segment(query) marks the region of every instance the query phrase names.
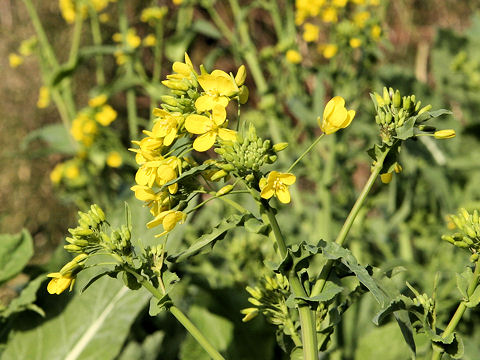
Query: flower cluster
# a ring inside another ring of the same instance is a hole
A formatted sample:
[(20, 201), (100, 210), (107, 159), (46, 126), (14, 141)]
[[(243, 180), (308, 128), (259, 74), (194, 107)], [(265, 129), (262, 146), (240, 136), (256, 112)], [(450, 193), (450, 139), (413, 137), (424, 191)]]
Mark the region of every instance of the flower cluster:
[(314, 1), (300, 0), (296, 0), (296, 24), (303, 27), (303, 39), (308, 43), (316, 43), (318, 52), (323, 55), (324, 58), (329, 59), (335, 56), (339, 49), (365, 47), (380, 40), (382, 33), (382, 29), (378, 18), (374, 14), (380, 4), (380, 0), (320, 0)]
[(85, 1), (71, 0), (59, 0), (59, 6), (61, 14), (65, 21), (70, 24), (74, 23), (76, 16), (82, 16), (84, 19), (88, 13), (89, 7), (92, 7), (95, 11), (95, 12), (99, 13), (106, 9), (110, 2), (116, 2), (116, 0), (89, 0)]
[(455, 226), (459, 231), (451, 235), (443, 235), (442, 239), (449, 242), (457, 247), (469, 249), (473, 253), (471, 260), (475, 262), (478, 258), (480, 249), (480, 218), (478, 210), (474, 210), (473, 213), (469, 213), (466, 209), (462, 208), (457, 215), (450, 215), (449, 217)]

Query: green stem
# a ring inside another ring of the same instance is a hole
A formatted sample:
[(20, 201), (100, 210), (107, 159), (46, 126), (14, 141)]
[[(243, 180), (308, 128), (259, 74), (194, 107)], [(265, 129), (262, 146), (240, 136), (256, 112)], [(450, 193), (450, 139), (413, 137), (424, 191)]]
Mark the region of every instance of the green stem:
[[(160, 84), (161, 74), (162, 69), (163, 49), (164, 25), (163, 19), (160, 19), (155, 25), (155, 36), (156, 42), (153, 50), (154, 60), (153, 64), (152, 81), (153, 84), (156, 85)], [(150, 118), (153, 122), (153, 111), (157, 106), (157, 99), (151, 95), (150, 112)]]
[[(306, 303), (298, 305), (302, 336), (303, 350), (303, 360), (318, 360), (318, 350), (314, 313), (310, 309)], [(266, 213), (271, 227), (274, 234), (279, 251), (283, 260), (287, 255), (287, 247), (284, 238), (272, 209), (265, 200), (261, 200), (261, 204)], [(306, 292), (299, 279), (296, 273), (292, 270), (288, 276), (289, 280), (294, 296), (300, 296), (305, 297), (307, 296)]]
[[(169, 309), (169, 310), (185, 328), (210, 356), (213, 360), (225, 360), (223, 356), (212, 346), (208, 340), (192, 322), (188, 318), (180, 309), (173, 305)], [(156, 298), (160, 300), (164, 297), (164, 294), (156, 288), (146, 279), (135, 272), (125, 267), (125, 271), (126, 271), (133, 275), (142, 286), (147, 290)]]
[[(131, 139), (136, 139), (138, 130), (137, 115), (136, 100), (135, 91), (132, 87), (126, 91), (127, 115), (129, 134)], [(123, 41), (123, 45), (127, 47), (126, 39), (128, 31), (128, 20), (126, 12), (125, 4), (125, 0), (119, 0), (118, 3), (119, 21), (119, 25), (120, 31), (122, 35)], [(134, 73), (133, 66), (133, 60), (131, 59), (131, 55), (129, 55), (127, 62), (125, 65), (126, 69), (126, 78), (132, 78)]]
[(323, 137), (326, 134), (322, 133), (297, 159), (292, 165), (288, 168), (287, 173), (291, 172), (291, 171), (303, 158), (305, 156), (314, 148)]
[[(94, 45), (98, 46), (102, 46), (102, 40), (101, 33), (100, 24), (98, 20), (98, 16), (92, 4), (89, 5), (89, 10), (91, 29), (93, 41)], [(101, 53), (95, 56), (96, 62), (96, 74), (97, 84), (101, 86), (105, 85), (105, 76), (103, 66), (103, 57)]]
[(321, 198), (322, 202), (322, 219), (321, 219), (323, 235), (327, 241), (331, 241), (331, 235), (332, 213), (331, 203), (332, 195), (330, 189), (333, 179), (333, 174), (336, 162), (336, 145), (335, 141), (336, 139), (335, 134), (330, 135), (332, 136), (327, 137), (328, 156), (324, 170), (323, 179), (323, 185), (320, 192), (323, 193)]
[[(477, 260), (475, 264), (475, 269), (470, 283), (467, 290), (467, 294), (468, 298), (461, 301), (446, 328), (443, 332), (441, 336), (445, 338), (452, 334), (460, 321), (464, 313), (467, 308), (466, 304), (468, 300), (473, 294), (478, 285), (480, 277), (480, 260)], [(439, 347), (434, 347), (431, 360), (438, 360), (442, 357), (442, 352), (437, 348)]]
[(233, 32), (232, 32), (220, 16), (214, 6), (209, 6), (211, 5), (209, 2), (208, 6), (209, 5), (206, 9), (215, 25), (219, 28), (220, 31), (227, 40), (229, 43), (233, 44), (234, 40), (235, 40)]
[(256, 55), (256, 50), (254, 45), (250, 37), (249, 32), (248, 25), (245, 21), (245, 17), (237, 0), (229, 0), (230, 5), (235, 19), (235, 22), (239, 32), (241, 42), (244, 49), (244, 57), (249, 67), (259, 93), (264, 95), (267, 91), (268, 85), (262, 71)]
[[(390, 148), (383, 152), (380, 158), (378, 158), (370, 176), (362, 191), (356, 201), (343, 225), (335, 241), (338, 245), (342, 246), (345, 241), (350, 229), (353, 224), (355, 219), (363, 205), (371, 188), (382, 169), (384, 161), (390, 149)], [(312, 297), (318, 295), (322, 292), (334, 263), (332, 260), (328, 260), (322, 269), (319, 280), (315, 284), (312, 290), (311, 295)]]

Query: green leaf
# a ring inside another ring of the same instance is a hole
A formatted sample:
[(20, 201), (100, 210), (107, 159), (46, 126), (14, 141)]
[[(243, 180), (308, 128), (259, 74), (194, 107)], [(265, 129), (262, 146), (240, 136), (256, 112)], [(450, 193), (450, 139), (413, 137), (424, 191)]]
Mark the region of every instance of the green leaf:
[(303, 360), (303, 348), (299, 347), (296, 347), (291, 351), (290, 356), (290, 360)]
[(402, 310), (406, 310), (415, 305), (411, 299), (403, 295), (399, 295), (398, 297), (392, 300), (387, 306), (377, 313), (373, 320), (373, 324), (380, 325), (385, 318), (389, 315), (397, 311)]
[(352, 253), (348, 250), (333, 242), (326, 242), (321, 240), (318, 245), (322, 250), (323, 257), (333, 260), (340, 260), (349, 270), (353, 272), (360, 282), (368, 288), (372, 294), (382, 307), (390, 300), (385, 293), (379, 286), (374, 278), (372, 278), (366, 269), (360, 265)]
[(222, 36), (218, 29), (210, 22), (202, 19), (198, 19), (193, 23), (192, 30), (198, 33), (214, 39), (220, 39)]
[(22, 141), (21, 145), (21, 149), (25, 151), (30, 143), (35, 140), (42, 140), (46, 142), (49, 146), (50, 151), (57, 153), (66, 154), (70, 155), (75, 153), (77, 149), (75, 144), (71, 139), (70, 135), (67, 130), (63, 124), (50, 124), (30, 132)]
[(468, 267), (465, 271), (460, 274), (456, 273), (456, 279), (457, 287), (463, 299), (468, 299), (467, 288), (468, 290), (469, 284), (473, 276), (472, 270)]
[(396, 129), (396, 134), (395, 138), (402, 140), (406, 140), (414, 135), (414, 129), (415, 119), (414, 117), (410, 117), (402, 126)]
[(293, 300), (300, 299), (304, 300), (308, 302), (323, 303), (331, 300), (345, 289), (343, 287), (339, 286), (331, 281), (327, 281), (326, 285), (322, 291), (319, 295), (313, 297), (305, 296), (293, 296), (293, 294), (286, 300), (286, 305), (291, 308), (296, 308), (296, 302)]
[(33, 242), (29, 232), (24, 228), (22, 232), (13, 235), (9, 234), (0, 234), (0, 284), (21, 272), (30, 259), (33, 254)]
[(418, 122), (422, 122), (430, 120), (430, 119), (439, 117), (443, 115), (448, 115), (452, 114), (452, 112), (448, 110), (444, 109), (438, 109), (440, 110), (431, 111), (427, 111), (417, 116), (415, 119)]
[(211, 232), (203, 235), (191, 246), (187, 249), (182, 251), (177, 254), (168, 256), (167, 260), (171, 262), (181, 262), (186, 260), (192, 256), (202, 252), (209, 251), (205, 248), (212, 248), (217, 241), (223, 239), (228, 231), (236, 227), (244, 224), (246, 220), (252, 216), (249, 214), (239, 215), (235, 214), (221, 221), (217, 226), (213, 228)]
[(162, 344), (165, 334), (163, 331), (157, 331), (152, 334), (146, 337), (141, 344), (134, 341), (129, 342), (119, 356), (118, 360), (155, 360), (158, 358), (158, 354), (161, 352)]
[[(130, 291), (118, 281), (108, 278), (103, 278), (98, 281), (86, 292), (80, 295), (71, 296), (64, 294), (59, 296), (50, 295), (45, 307), (46, 319), (39, 319), (21, 314), (16, 320), (14, 330), (2, 356), (2, 360), (25, 360), (38, 359), (61, 360), (92, 360), (97, 359), (108, 360), (113, 359), (118, 355), (129, 332), (131, 325), (148, 300), (150, 294), (145, 291)], [(87, 269), (79, 275), (79, 282), (85, 281), (82, 277), (89, 277)]]
[[(225, 318), (210, 312), (206, 308), (194, 305), (190, 308), (189, 317), (191, 320), (205, 337), (210, 341), (214, 348), (221, 352), (225, 352), (228, 348), (233, 339), (233, 332), (234, 328), (232, 323)], [(182, 360), (209, 360), (210, 356), (205, 351), (191, 335), (188, 335), (181, 347), (179, 357)]]
[(476, 307), (480, 302), (480, 286), (477, 286), (473, 294), (468, 298), (468, 302), (465, 303), (466, 306), (470, 308)]
[(149, 312), (150, 316), (156, 316), (161, 312), (166, 309), (171, 302), (169, 295), (170, 292), (174, 286), (180, 279), (175, 273), (168, 271), (164, 271), (162, 275), (162, 281), (165, 288), (165, 293), (163, 297), (159, 299), (152, 297), (150, 301)]
[(45, 275), (40, 275), (35, 279), (29, 282), (25, 288), (21, 292), (19, 296), (14, 299), (8, 304), (7, 308), (0, 312), (0, 317), (6, 318), (15, 313), (21, 312), (25, 310), (31, 310), (37, 312), (40, 316), (45, 316), (44, 312), (40, 307), (30, 306), (36, 301), (37, 297), (36, 294), (39, 288), (46, 279)]
[(254, 233), (263, 235), (267, 235), (269, 227), (269, 226), (265, 224), (256, 218), (255, 217), (251, 217), (251, 218), (246, 221), (245, 220), (244, 226), (247, 231), (251, 233)]

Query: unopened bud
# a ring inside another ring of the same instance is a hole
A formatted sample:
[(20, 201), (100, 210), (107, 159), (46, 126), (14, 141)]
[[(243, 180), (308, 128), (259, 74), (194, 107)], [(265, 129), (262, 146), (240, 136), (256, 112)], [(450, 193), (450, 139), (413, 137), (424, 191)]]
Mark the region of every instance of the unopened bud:
[(246, 79), (246, 69), (244, 65), (241, 65), (239, 68), (235, 77), (235, 82), (237, 85), (239, 87), (243, 85)]
[(276, 144), (273, 146), (273, 150), (276, 152), (279, 152), (283, 150), (288, 147), (288, 143), (287, 142), (284, 142)]
[(396, 90), (393, 97), (393, 104), (395, 108), (400, 108), (402, 100), (401, 98), (401, 94), (400, 94), (399, 90)]
[(211, 181), (215, 181), (220, 179), (228, 175), (228, 173), (224, 170), (220, 170), (213, 174), (210, 179)]
[(443, 129), (445, 130), (440, 130), (435, 132), (433, 136), (437, 139), (448, 139), (452, 138), (456, 136), (455, 130), (451, 129)]
[(229, 193), (234, 188), (233, 185), (229, 184), (223, 187), (219, 190), (216, 192), (216, 196), (222, 196)]

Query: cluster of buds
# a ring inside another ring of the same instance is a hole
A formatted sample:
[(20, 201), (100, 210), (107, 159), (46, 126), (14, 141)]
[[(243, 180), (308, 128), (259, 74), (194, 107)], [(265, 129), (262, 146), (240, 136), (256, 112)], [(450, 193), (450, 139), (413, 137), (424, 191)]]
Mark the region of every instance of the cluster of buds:
[(421, 107), (422, 103), (421, 101), (417, 101), (415, 95), (405, 96), (402, 97), (399, 90), (388, 89), (384, 86), (383, 91), (383, 96), (377, 93), (373, 94), (372, 98), (374, 102), (377, 114), (375, 118), (376, 123), (381, 126), (381, 134), (382, 140), (386, 143), (391, 143), (396, 134), (396, 130), (402, 127), (408, 119), (414, 117), (418, 118), (422, 114), (430, 110), (432, 105), (428, 105)]
[(287, 278), (280, 274), (275, 274), (275, 277), (265, 276), (260, 283), (260, 285), (253, 288), (248, 286), (246, 290), (252, 296), (247, 300), (256, 307), (247, 308), (240, 311), (245, 315), (242, 321), (246, 322), (252, 319), (260, 312), (266, 317), (269, 322), (282, 328), (291, 328), (292, 320), (288, 308), (286, 304), (286, 300), (290, 294), (289, 289), (289, 283)]
[(257, 136), (254, 125), (250, 125), (248, 132), (243, 139), (237, 134), (237, 141), (226, 141), (222, 142), (220, 147), (216, 148), (214, 152), (218, 153), (223, 161), (216, 164), (221, 170), (216, 174), (224, 176), (233, 171), (238, 176), (247, 180), (254, 180), (261, 167), (265, 164), (273, 164), (277, 159), (277, 153), (287, 147), (288, 143), (280, 143), (273, 146), (270, 140), (264, 140)]
[(113, 257), (119, 267), (133, 265), (133, 247), (131, 241), (131, 231), (129, 226), (123, 225), (118, 229), (111, 229), (109, 236), (106, 232), (109, 226), (102, 209), (98, 205), (93, 204), (88, 212), (78, 212), (79, 217), (78, 226), (68, 230), (71, 236), (66, 238), (68, 244), (64, 246), (66, 250), (77, 255), (73, 260), (68, 263), (57, 273), (52, 273), (47, 276), (52, 278), (47, 288), (50, 293), (55, 294), (59, 294), (69, 287), (72, 288), (77, 274), (85, 268), (85, 262), (93, 255), (97, 253)]
[(443, 235), (442, 239), (449, 242), (457, 247), (469, 249), (472, 253), (471, 261), (475, 261), (478, 259), (480, 248), (480, 218), (478, 210), (474, 210), (471, 215), (466, 209), (462, 208), (457, 215), (450, 215), (450, 218), (457, 228), (460, 231), (452, 235)]

